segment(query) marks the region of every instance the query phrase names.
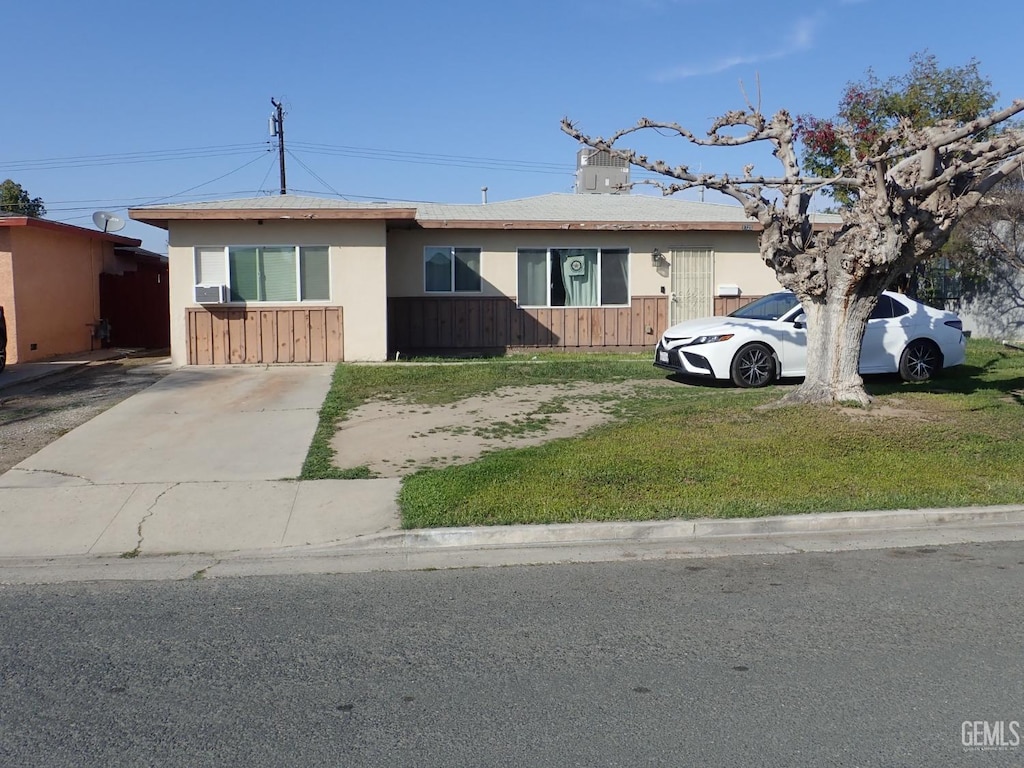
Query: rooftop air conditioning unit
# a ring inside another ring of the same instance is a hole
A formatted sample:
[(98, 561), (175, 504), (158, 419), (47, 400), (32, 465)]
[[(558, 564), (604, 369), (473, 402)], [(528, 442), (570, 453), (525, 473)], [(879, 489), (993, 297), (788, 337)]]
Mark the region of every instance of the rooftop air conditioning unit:
[(577, 167), (576, 192), (580, 194), (629, 194), (629, 162), (623, 157), (608, 151), (584, 148), (577, 152)]
[(195, 302), (201, 304), (217, 304), (227, 302), (229, 298), (228, 287), (223, 285), (195, 285)]

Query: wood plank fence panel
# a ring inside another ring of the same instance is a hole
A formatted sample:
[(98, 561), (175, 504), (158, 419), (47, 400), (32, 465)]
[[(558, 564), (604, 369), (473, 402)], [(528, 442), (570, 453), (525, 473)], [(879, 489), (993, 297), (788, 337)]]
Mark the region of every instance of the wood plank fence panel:
[(325, 362), (327, 358), (326, 327), (326, 318), (324, 313), (311, 311), (309, 314), (309, 327), (308, 331), (309, 349), (309, 361), (316, 363)]
[(261, 307), (257, 308), (231, 307), (197, 307), (185, 308), (189, 365), (260, 364), (303, 362), (336, 362), (344, 359), (343, 329), (343, 311), (341, 307)]
[(647, 349), (653, 346), (666, 325), (668, 313), (667, 296), (634, 297), (629, 307), (583, 307), (519, 308), (511, 297), (396, 297), (389, 299), (388, 316), (389, 357), (395, 353), (436, 352), (456, 352), (464, 350), (506, 349), (510, 347)]

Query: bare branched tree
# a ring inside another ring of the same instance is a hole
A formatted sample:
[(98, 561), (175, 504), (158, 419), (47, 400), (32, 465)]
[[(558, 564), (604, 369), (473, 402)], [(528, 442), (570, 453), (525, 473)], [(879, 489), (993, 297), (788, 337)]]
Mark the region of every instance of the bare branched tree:
[[(861, 343), (868, 318), (883, 290), (917, 263), (936, 253), (947, 241), (955, 224), (978, 205), (995, 185), (1021, 167), (1024, 132), (1015, 129), (995, 130), (1024, 109), (1024, 99), (968, 121), (940, 120), (920, 127), (907, 118), (872, 134), (869, 141), (850, 124), (829, 125), (836, 143), (846, 149), (832, 177), (802, 173), (795, 122), (785, 109), (768, 117), (753, 105), (718, 117), (705, 137), (695, 135), (679, 124), (645, 119), (606, 138), (585, 133), (566, 117), (561, 129), (588, 147), (616, 152), (634, 165), (673, 180), (659, 185), (665, 195), (699, 187), (716, 190), (738, 201), (748, 216), (760, 224), (760, 254), (783, 286), (796, 292), (807, 314), (807, 375), (803, 383), (785, 396), (782, 403), (870, 402), (858, 370)], [(702, 173), (615, 147), (624, 137), (653, 129), (701, 147), (729, 147), (767, 143), (782, 167), (777, 176), (756, 175), (751, 165), (740, 175)], [(836, 229), (813, 228), (810, 203), (816, 192), (827, 189), (847, 191), (850, 204), (840, 210), (842, 222)]]

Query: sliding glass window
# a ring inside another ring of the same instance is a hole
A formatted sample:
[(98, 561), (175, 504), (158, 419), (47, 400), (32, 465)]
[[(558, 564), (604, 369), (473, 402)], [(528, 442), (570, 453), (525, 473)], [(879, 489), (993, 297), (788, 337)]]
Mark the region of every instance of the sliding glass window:
[(629, 249), (565, 248), (520, 248), (518, 252), (518, 306), (587, 307), (628, 305), (630, 297), (628, 275)]
[(197, 284), (224, 284), (226, 276), (232, 302), (273, 302), (330, 301), (330, 267), (328, 246), (229, 246), (225, 247), (202, 247), (196, 249), (196, 272)]
[(426, 293), (481, 292), (481, 248), (441, 246), (429, 246), (424, 249), (424, 289)]

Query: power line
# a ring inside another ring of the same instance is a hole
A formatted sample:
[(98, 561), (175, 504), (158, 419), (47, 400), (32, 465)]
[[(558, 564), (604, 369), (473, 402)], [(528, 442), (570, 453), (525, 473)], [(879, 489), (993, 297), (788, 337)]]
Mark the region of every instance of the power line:
[(496, 170), (554, 174), (563, 175), (571, 172), (568, 165), (535, 161), (525, 161), (508, 158), (492, 158), (450, 155), (409, 151), (366, 148), (293, 142), (291, 146), (307, 153), (330, 156), (351, 157), (370, 160), (456, 167), (481, 168)]
[(315, 172), (304, 162), (289, 149), (285, 151), (302, 166), (311, 176), (322, 184), (326, 188), (336, 195), (343, 198), (345, 197), (335, 189), (326, 181)]
[[(152, 205), (175, 198), (183, 197), (190, 192), (218, 181), (234, 174), (263, 158), (265, 153), (260, 154), (233, 170), (173, 194), (155, 198), (132, 198), (132, 200), (146, 199), (146, 202), (138, 204), (136, 207), (144, 207)], [(85, 207), (55, 208), (48, 206), (48, 212), (69, 212), (81, 210), (87, 210), (96, 206)], [(115, 208), (119, 210), (128, 206), (122, 205)], [(250, 192), (242, 192), (236, 194), (246, 194)]]
[(166, 200), (181, 196), (199, 188), (215, 182), (234, 174), (261, 159), (262, 155), (254, 158), (235, 169), (203, 183), (193, 186), (178, 193), (155, 199), (143, 204), (143, 207), (147, 205), (152, 205), (160, 202)]
[(267, 180), (275, 164), (273, 160), (268, 166), (265, 174), (259, 185), (259, 190), (262, 191)]
[[(567, 175), (574, 172), (568, 164), (516, 159), (509, 157), (462, 156), (449, 154), (306, 142), (291, 142), (290, 147), (312, 154), (414, 164), (485, 169), (490, 170)], [(0, 161), (0, 170), (6, 173), (148, 163), (236, 156), (270, 149), (269, 143), (214, 145), (189, 148), (167, 149), (92, 155), (69, 156), (28, 160)], [(657, 176), (638, 169), (634, 174), (638, 177)], [(279, 141), (279, 156), (284, 142)]]
[[(475, 156), (462, 156), (433, 153), (368, 148), (339, 145), (330, 145), (296, 141), (291, 143), (291, 147), (308, 153), (329, 156), (351, 157), (360, 159), (454, 167), (479, 168), (490, 170), (548, 174), (553, 175), (575, 175), (575, 170), (566, 163), (555, 163), (540, 161), (527, 161), (510, 158), (495, 158)], [(637, 169), (631, 173), (638, 178), (657, 178), (659, 174)]]
[(0, 161), (0, 169), (4, 172), (19, 172), (119, 165), (224, 157), (245, 154), (267, 149), (266, 143), (253, 143), (212, 147), (203, 147), (188, 149), (164, 150), (98, 155), (16, 161)]

